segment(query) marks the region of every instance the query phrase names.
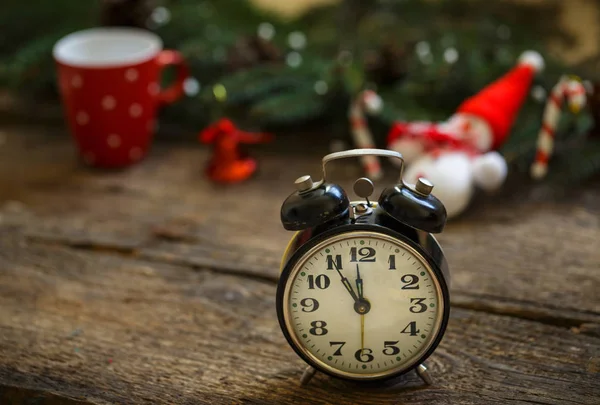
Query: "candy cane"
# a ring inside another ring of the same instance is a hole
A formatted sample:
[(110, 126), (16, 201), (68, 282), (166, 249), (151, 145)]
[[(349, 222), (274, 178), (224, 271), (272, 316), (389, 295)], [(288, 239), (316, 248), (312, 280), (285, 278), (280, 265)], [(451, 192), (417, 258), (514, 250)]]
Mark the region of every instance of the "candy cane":
[(543, 117), (541, 130), (538, 135), (536, 155), (535, 160), (531, 167), (531, 176), (535, 179), (542, 179), (547, 174), (548, 168), (548, 163), (554, 148), (554, 144), (555, 132), (559, 121), (563, 100), (566, 99), (572, 111), (577, 112), (586, 104), (586, 92), (584, 84), (577, 78), (567, 76), (563, 76), (553, 88), (546, 104)]
[[(353, 138), (356, 146), (360, 148), (375, 148), (372, 135), (367, 126), (365, 112), (372, 113), (378, 113), (382, 107), (382, 100), (374, 91), (366, 90), (360, 93), (355, 100), (351, 103), (349, 111), (349, 117), (351, 128)], [(380, 178), (383, 174), (379, 160), (376, 156), (362, 156), (361, 162), (368, 176), (375, 180)]]

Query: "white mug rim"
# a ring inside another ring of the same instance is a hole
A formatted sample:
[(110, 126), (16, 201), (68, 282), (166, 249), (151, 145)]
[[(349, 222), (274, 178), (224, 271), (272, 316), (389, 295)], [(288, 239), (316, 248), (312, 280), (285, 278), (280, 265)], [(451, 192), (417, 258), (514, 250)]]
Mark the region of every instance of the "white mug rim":
[[(139, 28), (129, 27), (97, 27), (74, 32), (63, 37), (56, 42), (52, 51), (55, 61), (68, 66), (87, 68), (112, 68), (136, 65), (147, 61), (155, 57), (163, 48), (163, 42), (159, 36), (151, 32)], [(126, 56), (122, 56), (111, 58), (88, 60), (77, 58), (69, 57), (66, 50), (70, 46), (79, 42), (88, 41), (94, 38), (111, 37), (118, 38), (128, 37), (143, 40), (147, 42), (147, 46), (139, 51)]]

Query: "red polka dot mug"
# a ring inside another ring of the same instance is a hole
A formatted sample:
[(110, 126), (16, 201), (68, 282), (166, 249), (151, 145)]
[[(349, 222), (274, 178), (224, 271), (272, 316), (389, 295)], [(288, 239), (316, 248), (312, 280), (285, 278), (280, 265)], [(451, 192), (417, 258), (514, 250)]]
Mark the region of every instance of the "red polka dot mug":
[[(151, 32), (135, 28), (105, 27), (78, 31), (60, 39), (54, 46), (53, 55), (57, 66), (58, 82), (68, 124), (82, 159), (87, 164), (100, 167), (123, 167), (139, 161), (146, 155), (153, 138), (158, 108), (162, 105), (174, 102), (182, 96), (184, 81), (189, 75), (189, 70), (181, 54), (172, 50), (163, 50), (160, 38)], [(176, 81), (165, 90), (159, 85), (162, 70), (169, 65), (174, 65), (177, 70)]]

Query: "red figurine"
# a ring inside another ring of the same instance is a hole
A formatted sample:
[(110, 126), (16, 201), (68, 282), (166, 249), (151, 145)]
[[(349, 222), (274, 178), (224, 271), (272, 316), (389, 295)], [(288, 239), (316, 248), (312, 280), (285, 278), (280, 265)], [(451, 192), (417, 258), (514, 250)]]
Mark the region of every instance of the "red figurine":
[(206, 169), (207, 175), (214, 181), (222, 183), (234, 183), (246, 180), (256, 171), (257, 167), (256, 161), (241, 151), (240, 144), (256, 144), (270, 142), (273, 138), (272, 134), (260, 133), (252, 133), (243, 131), (236, 127), (232, 121), (223, 117), (219, 121), (205, 129), (199, 135), (199, 139), (202, 143), (209, 144), (214, 144), (213, 149), (213, 153)]

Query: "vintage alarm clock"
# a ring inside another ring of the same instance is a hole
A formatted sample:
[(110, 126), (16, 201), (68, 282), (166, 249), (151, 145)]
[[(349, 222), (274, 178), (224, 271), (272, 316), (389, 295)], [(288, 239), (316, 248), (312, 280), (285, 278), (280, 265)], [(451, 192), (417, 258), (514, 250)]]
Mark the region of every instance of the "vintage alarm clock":
[(369, 199), (375, 187), (368, 178), (359, 178), (354, 184), (354, 191), (362, 200), (351, 202), (341, 187), (326, 180), (326, 165), (337, 159), (374, 155), (398, 159), (403, 163), (402, 155), (393, 151), (374, 149), (358, 149), (329, 154), (323, 158), (323, 179), (314, 183), (310, 176), (299, 177), (295, 183), (297, 190), (286, 199), (281, 208), (281, 220), (285, 229), (296, 232), (284, 254), (277, 290), (276, 304), (278, 319), (284, 335), (295, 352), (309, 365), (300, 382), (305, 385), (317, 371), (346, 380), (369, 381), (391, 380), (414, 369), (427, 385), (433, 383), (424, 362), (438, 346), (444, 334), (449, 315), (449, 270), (441, 248), (432, 234), (442, 232), (446, 221), (446, 211), (442, 203), (431, 194), (433, 185), (422, 177), (413, 188), (401, 183), (385, 189), (376, 202)]

